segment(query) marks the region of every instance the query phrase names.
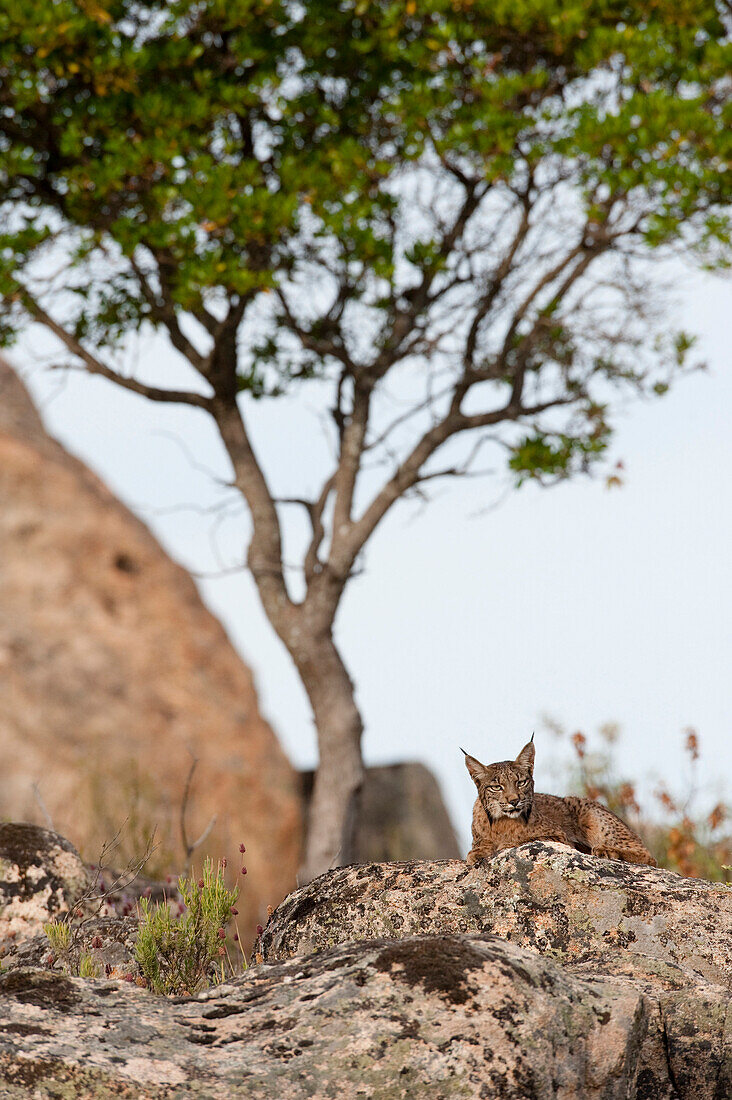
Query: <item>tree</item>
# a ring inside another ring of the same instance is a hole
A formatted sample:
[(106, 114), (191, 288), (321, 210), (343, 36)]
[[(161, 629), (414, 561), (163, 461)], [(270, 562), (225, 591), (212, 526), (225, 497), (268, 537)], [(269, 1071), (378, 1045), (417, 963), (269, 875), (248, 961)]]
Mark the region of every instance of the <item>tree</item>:
[[(727, 263), (731, 144), (729, 9), (719, 0), (660, 0), (652, 5), (606, 0), (311, 1), (303, 4), (278, 0), (30, 0), (0, 15), (0, 289), (5, 343), (31, 322), (47, 327), (65, 350), (64, 366), (81, 368), (151, 400), (188, 405), (214, 418), (252, 522), (247, 558), (265, 612), (296, 666), (314, 713), (320, 751), (304, 872), (308, 877), (349, 856), (361, 774), (362, 723), (345, 663), (333, 638), (336, 614), (364, 547), (393, 504), (436, 480), (477, 472), (485, 446), (499, 447), (515, 480), (555, 481), (592, 468), (607, 453), (614, 400), (625, 391), (659, 395), (688, 362), (691, 338), (670, 330), (652, 295), (660, 260), (677, 256), (712, 267)], [(310, 520), (297, 595), (283, 565), (283, 510), (294, 502), (274, 498), (248, 433), (259, 402), (308, 387), (328, 390), (335, 458), (318, 494), (299, 502)], [(201, 383), (173, 391), (124, 373), (114, 356), (134, 333), (162, 331)], [(393, 387), (409, 396), (399, 414), (388, 418)]]

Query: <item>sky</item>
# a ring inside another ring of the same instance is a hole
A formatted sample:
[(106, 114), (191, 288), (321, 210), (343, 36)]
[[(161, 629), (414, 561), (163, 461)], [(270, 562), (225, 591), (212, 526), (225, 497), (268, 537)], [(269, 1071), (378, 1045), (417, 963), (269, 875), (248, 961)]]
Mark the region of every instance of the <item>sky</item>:
[[(365, 723), (364, 756), (369, 765), (419, 759), (439, 778), (463, 851), (468, 850), (473, 791), (459, 746), (486, 762), (513, 757), (536, 730), (538, 789), (567, 794), (567, 749), (545, 727), (546, 716), (593, 739), (602, 722), (620, 723), (617, 760), (648, 801), (657, 779), (683, 791), (688, 777), (683, 730), (694, 726), (701, 740), (700, 807), (732, 791), (732, 514), (730, 486), (732, 463), (730, 337), (732, 313), (732, 283), (690, 274), (677, 287), (681, 304), (673, 320), (700, 335), (699, 351), (709, 369), (686, 377), (664, 398), (627, 404), (618, 419), (612, 457), (624, 461), (623, 487), (608, 489), (601, 477), (574, 480), (549, 490), (528, 485), (502, 499), (490, 479), (449, 484), (423, 508), (406, 505), (393, 510), (370, 543), (363, 572), (351, 582), (336, 625), (338, 640), (354, 680)], [(312, 719), (295, 671), (260, 608), (247, 572), (230, 568), (243, 559), (244, 516), (207, 511), (221, 498), (217, 480), (227, 477), (227, 464), (215, 432), (201, 412), (149, 403), (98, 378), (52, 373), (43, 368), (44, 341), (31, 334), (12, 353), (53, 434), (94, 469), (152, 530), (175, 559), (195, 572), (202, 596), (254, 672), (263, 709), (296, 766), (312, 767), (317, 757)], [(257, 404), (249, 421), (256, 448), (276, 484), (285, 486), (292, 471), (308, 469), (305, 439), (318, 440), (314, 413), (303, 398)], [(177, 376), (176, 353), (150, 342), (139, 349), (141, 377), (153, 361), (157, 380)]]

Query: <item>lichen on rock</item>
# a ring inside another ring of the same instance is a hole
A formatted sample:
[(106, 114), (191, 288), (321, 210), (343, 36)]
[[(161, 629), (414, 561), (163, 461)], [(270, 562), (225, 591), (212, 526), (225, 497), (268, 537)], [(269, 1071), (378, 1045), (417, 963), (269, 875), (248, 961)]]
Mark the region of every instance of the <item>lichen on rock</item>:
[(50, 830), (26, 823), (1, 823), (0, 829), (0, 954), (17, 944), (40, 933), (45, 923), (62, 913), (67, 912), (89, 886), (88, 874), (79, 854), (69, 841)]
[[(650, 869), (623, 866), (539, 842), (502, 853), (485, 866), (471, 868), (459, 861), (372, 864), (333, 870), (288, 898), (272, 916), (258, 946), (270, 960), (194, 997), (159, 998), (125, 980), (83, 980), (42, 968), (39, 937), (28, 939), (9, 956), (14, 968), (0, 974), (0, 1096), (5, 1100), (124, 1096), (136, 1100), (166, 1100), (170, 1097), (299, 1100), (354, 1096), (382, 1100), (473, 1100), (721, 1100), (732, 1094), (730, 919), (732, 890)], [(99, 951), (130, 952), (135, 939), (134, 919), (83, 922)]]
[(296, 954), (320, 950), (347, 941), (432, 933), (491, 933), (567, 964), (605, 967), (622, 974), (625, 960), (642, 958), (646, 967), (664, 966), (715, 983), (732, 984), (732, 890), (723, 884), (684, 878), (672, 872), (595, 858), (554, 843), (536, 842), (504, 851), (485, 863), (472, 868), (462, 861), (412, 862), (345, 867), (329, 873), (290, 895), (275, 911), (260, 939), (259, 950), (266, 961), (279, 961)]

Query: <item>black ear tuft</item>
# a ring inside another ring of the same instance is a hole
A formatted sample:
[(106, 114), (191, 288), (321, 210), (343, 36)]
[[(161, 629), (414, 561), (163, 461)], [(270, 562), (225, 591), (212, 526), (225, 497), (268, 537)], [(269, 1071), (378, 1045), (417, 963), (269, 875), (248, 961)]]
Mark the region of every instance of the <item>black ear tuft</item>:
[(466, 766), (469, 773), (474, 782), (478, 786), (486, 771), (485, 766), (472, 756), (461, 749), (464, 753)]
[(515, 762), (520, 766), (526, 768), (529, 772), (533, 772), (535, 753), (532, 736), (532, 740), (527, 743), (518, 755)]

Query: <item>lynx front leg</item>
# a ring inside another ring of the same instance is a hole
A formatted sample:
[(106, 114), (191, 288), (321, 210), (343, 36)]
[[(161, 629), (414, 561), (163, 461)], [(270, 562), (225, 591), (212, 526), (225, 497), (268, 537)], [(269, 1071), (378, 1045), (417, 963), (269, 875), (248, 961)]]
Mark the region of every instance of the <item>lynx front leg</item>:
[(466, 861), (469, 865), (473, 866), (479, 863), (483, 860), (492, 858), (496, 854), (496, 850), (495, 846), (483, 843), (473, 847), (466, 857)]

